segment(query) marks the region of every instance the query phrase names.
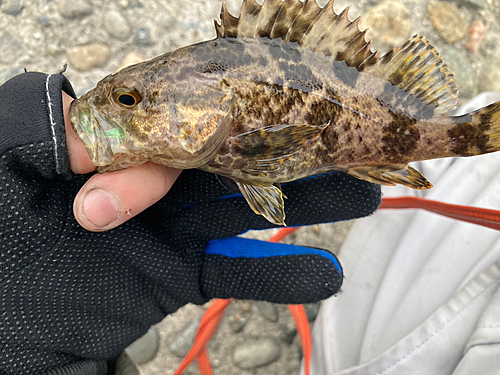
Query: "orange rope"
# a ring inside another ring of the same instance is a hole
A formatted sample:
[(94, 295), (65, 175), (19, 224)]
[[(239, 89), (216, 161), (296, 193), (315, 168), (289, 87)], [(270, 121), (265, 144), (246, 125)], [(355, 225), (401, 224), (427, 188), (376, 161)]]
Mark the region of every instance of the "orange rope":
[(275, 235), (271, 236), (268, 240), (270, 242), (281, 242), (284, 238), (293, 233), (299, 229), (299, 227), (286, 227), (288, 228), (283, 228), (279, 229)]
[(497, 210), (461, 205), (450, 204), (418, 197), (406, 196), (391, 198), (384, 197), (380, 206), (378, 207), (381, 209), (421, 209), (454, 219), (488, 227), (493, 229), (500, 230), (500, 211)]
[(310, 364), (312, 349), (312, 344), (310, 327), (305, 310), (303, 305), (288, 305), (288, 306), (296, 325), (298, 334), (301, 341), (302, 349), (305, 365), (305, 375), (309, 375), (310, 371)]
[(197, 357), (198, 364), (199, 370), (202, 375), (213, 375), (212, 366), (211, 368), (210, 360), (206, 347), (203, 347), (199, 353)]
[(217, 299), (212, 304), (205, 312), (200, 322), (193, 345), (173, 375), (181, 375), (189, 365), (197, 358), (200, 360), (200, 352), (202, 364), (200, 366), (200, 372), (202, 367), (207, 371), (203, 374), (211, 374), (212, 372), (207, 353), (205, 348), (215, 332), (222, 318), (227, 307), (232, 301), (232, 299), (225, 300), (221, 299)]

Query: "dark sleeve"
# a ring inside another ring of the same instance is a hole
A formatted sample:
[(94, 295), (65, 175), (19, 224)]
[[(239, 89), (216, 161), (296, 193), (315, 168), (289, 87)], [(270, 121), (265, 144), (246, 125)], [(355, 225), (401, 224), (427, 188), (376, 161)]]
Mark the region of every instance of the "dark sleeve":
[[(10, 186), (10, 191), (24, 201), (28, 201), (27, 194), (21, 195), (23, 182), (33, 178), (30, 193), (40, 187), (36, 193), (43, 197), (43, 183), (59, 175), (70, 175), (69, 159), (66, 144), (62, 98), (62, 90), (75, 98), (75, 94), (71, 85), (63, 74), (50, 75), (31, 72), (22, 74), (13, 78), (0, 87), (0, 153), (0, 192)], [(106, 375), (107, 365), (105, 361), (82, 360), (77, 363), (50, 371), (47, 375)], [(4, 369), (1, 363), (5, 358), (13, 358), (19, 361), (18, 366), (23, 366), (22, 359), (16, 355), (18, 348), (8, 345), (0, 348), (0, 368)], [(23, 210), (36, 209), (27, 204), (17, 203), (16, 210), (22, 206)], [(5, 319), (0, 324), (0, 330), (9, 330)], [(2, 232), (7, 226), (1, 225), (2, 221), (0, 217), (0, 241), (2, 238)], [(25, 224), (20, 230), (29, 230), (30, 226)], [(6, 247), (10, 243), (6, 240), (0, 243), (0, 249), (3, 242)], [(34, 357), (34, 360), (44, 361), (44, 358)], [(45, 189), (54, 189), (48, 183)], [(3, 256), (0, 251), (0, 265)]]
[(62, 90), (74, 98), (75, 96), (72, 86), (63, 74), (46, 74), (34, 72), (29, 72), (14, 77), (0, 87), (0, 96), (2, 104), (0, 108), (0, 156), (11, 150), (25, 146), (39, 144), (50, 144), (53, 152), (52, 158), (47, 158), (47, 164), (41, 172), (45, 174), (50, 174), (54, 172), (58, 174), (66, 174), (70, 172), (68, 155), (66, 145), (62, 99)]

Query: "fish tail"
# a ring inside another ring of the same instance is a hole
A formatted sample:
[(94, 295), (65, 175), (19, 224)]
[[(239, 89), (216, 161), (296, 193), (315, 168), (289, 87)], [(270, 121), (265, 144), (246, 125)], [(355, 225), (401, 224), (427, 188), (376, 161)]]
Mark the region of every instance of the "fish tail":
[(447, 131), (450, 138), (450, 148), (454, 155), (467, 156), (479, 155), (493, 152), (500, 151), (500, 102), (496, 102), (488, 106), (466, 115), (454, 117), (454, 125)]
[(487, 147), (491, 148), (489, 152), (500, 151), (500, 102), (496, 102), (485, 108), (481, 110), (475, 115), (479, 117), (479, 120), (490, 126), (490, 137), (487, 143)]

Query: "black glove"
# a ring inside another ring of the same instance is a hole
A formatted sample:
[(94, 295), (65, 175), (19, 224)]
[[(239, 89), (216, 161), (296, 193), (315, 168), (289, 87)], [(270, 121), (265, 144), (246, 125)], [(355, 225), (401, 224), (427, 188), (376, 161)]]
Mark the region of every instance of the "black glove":
[[(105, 374), (105, 361), (116, 356), (127, 346), (146, 332), (150, 326), (189, 302), (202, 304), (213, 298), (230, 298), (265, 300), (277, 303), (306, 303), (321, 300), (338, 292), (342, 282), (342, 271), (336, 258), (328, 252), (296, 246), (269, 243), (232, 237), (249, 229), (270, 228), (272, 224), (252, 212), (241, 195), (228, 192), (215, 175), (195, 170), (184, 171), (165, 198), (133, 219), (115, 229), (100, 233), (88, 232), (79, 226), (73, 216), (72, 206), (74, 197), (89, 176), (67, 176), (69, 172), (65, 144), (54, 140), (64, 139), (60, 94), (61, 86), (70, 91), (68, 82), (59, 74), (48, 80), (46, 75), (31, 73), (13, 79), (0, 88), (0, 96), (4, 105), (0, 110), (0, 140), (10, 136), (15, 139), (0, 144), (0, 263), (1, 271), (0, 374)], [(330, 173), (285, 185), (287, 224), (293, 226), (350, 219), (370, 215), (380, 203), (380, 186), (355, 179), (343, 173)], [(47, 98), (51, 98), (52, 108), (49, 112)]]

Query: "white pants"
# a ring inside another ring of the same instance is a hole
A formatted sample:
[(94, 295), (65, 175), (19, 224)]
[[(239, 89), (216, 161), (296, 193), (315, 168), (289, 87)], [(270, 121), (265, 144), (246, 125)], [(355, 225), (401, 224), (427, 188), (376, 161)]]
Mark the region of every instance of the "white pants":
[[(316, 375), (345, 374), (395, 375), (422, 374), (429, 375), (500, 374), (500, 231), (454, 220), (419, 210), (380, 210), (370, 217), (358, 221), (351, 230), (338, 256), (344, 267), (345, 281), (340, 295), (324, 302), (313, 329), (313, 347), (311, 373)], [(434, 184), (434, 188), (423, 192), (400, 187), (383, 189), (385, 196), (416, 195), (443, 202), (500, 209), (500, 152), (488, 155), (470, 158), (446, 159), (419, 163), (415, 166)], [(500, 98), (483, 94), (468, 103), (467, 112)]]

